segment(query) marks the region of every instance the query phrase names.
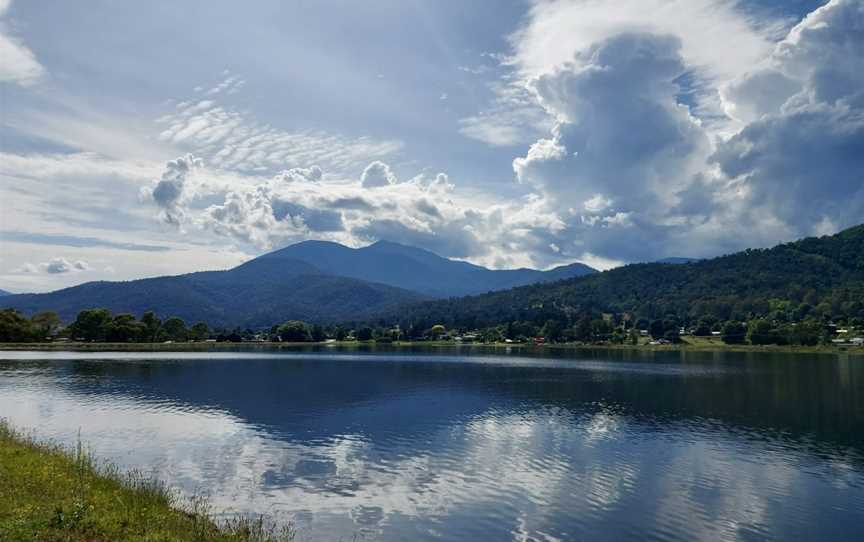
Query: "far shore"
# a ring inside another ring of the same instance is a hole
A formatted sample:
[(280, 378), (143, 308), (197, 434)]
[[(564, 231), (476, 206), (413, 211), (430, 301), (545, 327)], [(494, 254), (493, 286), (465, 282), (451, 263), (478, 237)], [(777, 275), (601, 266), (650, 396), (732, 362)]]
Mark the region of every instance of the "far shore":
[(559, 343), (549, 344), (517, 343), (478, 343), (447, 341), (401, 341), (389, 343), (369, 341), (289, 342), (183, 342), (161, 343), (128, 343), (76, 342), (70, 341), (30, 343), (0, 343), (0, 351), (141, 352), (190, 352), (256, 350), (269, 350), (330, 347), (344, 349), (403, 349), (428, 348), (482, 350), (510, 350), (515, 349), (527, 351), (560, 350), (598, 350), (654, 352), (674, 351), (689, 352), (756, 352), (864, 355), (864, 346), (840, 345), (823, 345), (811, 346), (728, 344), (708, 338), (684, 337), (681, 344), (670, 344), (652, 345)]

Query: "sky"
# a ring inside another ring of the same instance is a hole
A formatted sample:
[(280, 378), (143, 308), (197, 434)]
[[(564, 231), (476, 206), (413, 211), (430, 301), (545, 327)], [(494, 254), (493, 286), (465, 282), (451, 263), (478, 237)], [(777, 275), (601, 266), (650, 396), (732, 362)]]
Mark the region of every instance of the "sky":
[(0, 0), (0, 288), (15, 292), (49, 291), (92, 280), (120, 280), (234, 266), (260, 254), (308, 239), (333, 240), (356, 248), (384, 238), (494, 268), (547, 267), (578, 261), (603, 269), (673, 256), (706, 257), (838, 231), (864, 218), (864, 0), (531, 0), (456, 2), (425, 0), (262, 0), (246, 3), (209, 0), (129, 2), (94, 0), (85, 3), (44, 0)]

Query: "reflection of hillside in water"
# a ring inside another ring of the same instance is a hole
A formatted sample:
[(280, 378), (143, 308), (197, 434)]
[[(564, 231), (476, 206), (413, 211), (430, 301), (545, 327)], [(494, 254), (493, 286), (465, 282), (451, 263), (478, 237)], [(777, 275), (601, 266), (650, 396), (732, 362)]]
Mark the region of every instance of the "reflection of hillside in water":
[(69, 375), (57, 381), (70, 392), (92, 395), (124, 395), (141, 399), (176, 402), (194, 408), (215, 408), (282, 437), (327, 438), (348, 432), (367, 435), (374, 442), (377, 436), (395, 433), (405, 436), (421, 434), (429, 427), (471, 419), (489, 410), (562, 409), (574, 416), (589, 415), (610, 408), (649, 429), (664, 429), (669, 423), (712, 420), (712, 424), (747, 434), (752, 430), (770, 430), (783, 438), (805, 438), (809, 443), (864, 449), (864, 360), (823, 356), (795, 356), (761, 353), (638, 353), (622, 351), (591, 351), (592, 361), (569, 361), (558, 359), (573, 354), (556, 350), (541, 358), (516, 359), (490, 356), (468, 357), (484, 363), (463, 363), (455, 356), (440, 362), (421, 355), (330, 352), (330, 356), (167, 361), (70, 361), (40, 365)]

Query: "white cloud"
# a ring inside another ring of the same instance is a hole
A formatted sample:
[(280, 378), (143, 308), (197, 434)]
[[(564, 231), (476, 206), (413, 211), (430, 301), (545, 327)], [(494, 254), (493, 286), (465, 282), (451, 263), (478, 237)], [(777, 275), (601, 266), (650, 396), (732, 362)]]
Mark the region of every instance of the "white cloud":
[[(707, 77), (728, 80), (746, 71), (748, 67), (760, 61), (771, 51), (771, 35), (776, 33), (783, 22), (759, 21), (747, 16), (734, 1), (722, 0), (621, 0), (611, 3), (604, 0), (535, 0), (530, 11), (530, 22), (514, 35), (515, 55), (511, 60), (525, 78), (529, 79), (553, 72), (560, 67), (573, 61), (574, 52), (583, 51), (615, 35), (634, 32), (676, 36), (681, 42), (680, 52), (684, 64), (700, 71)], [(718, 47), (717, 43), (732, 43), (731, 47)]]
[[(285, 175), (257, 179), (247, 178), (244, 184), (234, 183), (233, 187), (224, 191), (224, 200), (190, 216), (189, 224), (264, 249), (269, 249), (310, 238), (332, 240), (356, 247), (381, 239), (423, 247), (450, 257), (463, 258), (498, 267), (544, 264), (546, 260), (534, 261), (532, 247), (548, 241), (540, 232), (560, 227), (560, 221), (541, 213), (536, 201), (505, 203), (495, 203), (476, 198), (461, 198), (455, 186), (446, 174), (418, 175), (405, 182), (398, 182), (386, 163), (374, 163), (365, 169), (367, 186), (373, 171), (378, 178), (373, 190), (364, 185), (363, 175), (360, 179), (331, 179), (320, 181), (289, 174), (290, 182), (284, 182)], [(572, 262), (572, 254), (555, 255), (555, 263), (565, 259)]]
[(396, 184), (398, 180), (388, 165), (380, 161), (374, 161), (365, 168), (361, 176), (361, 185), (365, 188), (370, 188), (383, 187)]
[(492, 146), (513, 146), (526, 143), (537, 137), (551, 127), (550, 118), (546, 112), (537, 102), (532, 92), (519, 81), (505, 79), (504, 81), (492, 83), (490, 87), (494, 97), (491, 105), (477, 114), (460, 119), (460, 133), (466, 136), (486, 143)]
[(280, 172), (277, 176), (278, 179), (284, 182), (307, 181), (316, 182), (322, 180), (323, 176), (323, 171), (319, 166), (315, 165), (308, 168), (294, 168)]
[(4, 19), (12, 0), (3, 0), (0, 4), (0, 60), (0, 81), (11, 81), (26, 86), (32, 84), (44, 75), (45, 71), (43, 67), (37, 60), (33, 52), (17, 39), (11, 35)]
[(728, 90), (727, 97), (733, 104), (732, 111), (752, 121), (743, 130), (719, 145), (714, 160), (725, 175), (734, 180), (741, 195), (742, 212), (750, 219), (755, 215), (769, 214), (777, 219), (795, 236), (825, 233), (859, 223), (864, 215), (864, 79), (864, 2), (857, 0), (833, 0), (811, 14), (789, 33), (762, 67), (738, 79)]
[[(205, 92), (206, 95), (210, 96), (222, 93), (229, 94), (233, 94), (237, 92), (245, 86), (246, 81), (237, 75), (232, 75), (226, 71), (226, 77), (219, 83)], [(199, 91), (203, 91), (203, 87), (195, 87)]]
[[(539, 205), (564, 223), (556, 231), (534, 232), (564, 252), (616, 260), (652, 259), (669, 252), (710, 255), (850, 226), (864, 217), (864, 179), (861, 175), (864, 138), (862, 119), (864, 71), (864, 1), (834, 0), (805, 19), (774, 46), (771, 38), (780, 26), (774, 22), (755, 24), (733, 2), (656, 0), (612, 4), (587, 1), (536, 1), (526, 26), (514, 35), (515, 56), (510, 60), (556, 123), (549, 136), (538, 139), (513, 165), (519, 181), (537, 191)], [(734, 48), (715, 48), (717, 31), (736, 44)], [(716, 103), (716, 117), (707, 120), (705, 102)], [(696, 102), (684, 103), (681, 97), (696, 86)]]
[(157, 119), (157, 124), (164, 127), (157, 139), (201, 156), (206, 156), (210, 166), (252, 174), (273, 173), (280, 168), (319, 164), (331, 171), (342, 174), (355, 170), (368, 162), (371, 157), (388, 157), (403, 147), (402, 142), (390, 140), (376, 140), (366, 137), (350, 137), (313, 131), (288, 131), (257, 120), (249, 114), (219, 103), (219, 96), (240, 89), (235, 81), (230, 87), (217, 86), (209, 92), (207, 99), (184, 101), (177, 104), (173, 112)]
[[(699, 123), (677, 99), (679, 88), (674, 81), (688, 70), (681, 55), (681, 42), (676, 37), (637, 32), (618, 34), (576, 53), (575, 60), (535, 79), (532, 83), (542, 104), (558, 121), (550, 138), (540, 139), (530, 147), (526, 156), (513, 160), (517, 179), (535, 189), (549, 211), (566, 221), (566, 236), (554, 244), (573, 250), (577, 241), (581, 250), (617, 259), (653, 257), (649, 254), (633, 254), (634, 245), (626, 239), (630, 227), (664, 223), (677, 202), (677, 194), (691, 185), (704, 167), (711, 150), (710, 142)], [(615, 228), (620, 241), (600, 232), (600, 228)], [(656, 250), (656, 244), (647, 244), (642, 250)]]
[(82, 260), (77, 260), (71, 261), (61, 257), (56, 257), (46, 262), (37, 264), (25, 263), (16, 271), (23, 273), (35, 273), (62, 274), (75, 272), (88, 271), (91, 269), (90, 265), (86, 262)]
[(185, 218), (185, 205), (192, 196), (187, 188), (188, 179), (198, 170), (203, 167), (203, 161), (190, 154), (167, 162), (161, 177), (153, 182), (153, 186), (142, 188), (142, 196), (152, 200), (161, 210), (161, 217), (164, 222), (179, 227)]

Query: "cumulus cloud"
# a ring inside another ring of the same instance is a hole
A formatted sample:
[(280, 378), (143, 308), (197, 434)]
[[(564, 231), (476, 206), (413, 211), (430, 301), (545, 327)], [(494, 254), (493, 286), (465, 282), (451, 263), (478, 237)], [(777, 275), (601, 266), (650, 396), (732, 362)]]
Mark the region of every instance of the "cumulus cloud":
[[(636, 31), (659, 35), (674, 35), (681, 43), (679, 51), (684, 63), (709, 79), (727, 80), (746, 71), (748, 67), (763, 60), (772, 48), (771, 38), (781, 28), (784, 21), (759, 20), (740, 9), (737, 3), (724, 0), (619, 0), (613, 3), (602, 0), (535, 0), (532, 4), (529, 21), (514, 35), (515, 51), (512, 61), (527, 79), (550, 73), (572, 61), (574, 52), (584, 51), (613, 36)], [(717, 43), (734, 43), (734, 47), (718, 47)]]
[(152, 200), (161, 210), (161, 217), (164, 222), (179, 227), (184, 220), (186, 214), (185, 205), (190, 196), (187, 186), (189, 178), (195, 171), (203, 167), (203, 160), (192, 155), (188, 154), (167, 162), (160, 178), (153, 182), (153, 186), (142, 189), (142, 195), (146, 198)]
[(371, 188), (382, 187), (396, 184), (398, 182), (396, 177), (388, 165), (380, 161), (374, 161), (365, 168), (361, 176), (361, 185), (365, 188)]
[(91, 269), (88, 263), (82, 260), (69, 261), (65, 258), (60, 257), (56, 257), (46, 262), (36, 264), (26, 263), (18, 269), (19, 272), (30, 273), (64, 274), (66, 273), (87, 271)]
[(449, 257), (465, 258), (495, 266), (532, 265), (529, 251), (513, 250), (524, 245), (518, 239), (531, 237), (534, 230), (549, 224), (535, 216), (535, 209), (527, 209), (523, 203), (491, 203), (460, 199), (454, 184), (445, 173), (418, 175), (405, 182), (397, 182), (387, 164), (382, 162), (365, 169), (393, 182), (378, 183), (373, 190), (364, 185), (364, 177), (321, 181), (296, 177), (286, 183), (280, 175), (226, 191), (223, 202), (209, 206), (190, 220), (190, 224), (263, 249), (269, 249), (310, 238), (331, 240), (355, 246), (384, 239), (427, 248)]
[(8, 29), (5, 19), (8, 10), (11, 4), (11, 0), (0, 0), (0, 60), (0, 81), (7, 82), (12, 82), (27, 86), (37, 81), (45, 72), (44, 68), (37, 60), (33, 52), (12, 35)]
[[(572, 246), (573, 237), (579, 241), (582, 250), (593, 252), (604, 249), (609, 257), (630, 258), (652, 256), (630, 252), (634, 247), (624, 239), (632, 234), (625, 229), (662, 223), (677, 201), (677, 194), (688, 187), (704, 165), (711, 150), (709, 140), (699, 123), (677, 99), (680, 89), (675, 80), (688, 70), (681, 54), (681, 40), (674, 36), (628, 32), (611, 37), (576, 54), (573, 61), (535, 79), (532, 83), (542, 104), (558, 120), (550, 138), (541, 139), (531, 146), (527, 154), (514, 160), (514, 168), (518, 180), (533, 187), (543, 199), (549, 212), (555, 213), (565, 221), (567, 237), (554, 242), (557, 247)], [(596, 232), (598, 228), (616, 228), (621, 241), (610, 243), (609, 236)]]
[(794, 235), (821, 234), (858, 223), (864, 215), (864, 59), (864, 2), (857, 0), (833, 0), (809, 15), (782, 40), (762, 67), (738, 79), (727, 89), (726, 98), (733, 104), (732, 111), (751, 121), (744, 129), (719, 145), (713, 159), (724, 175), (734, 180), (749, 214), (769, 214), (781, 222)]
[[(803, 235), (829, 233), (860, 221), (864, 213), (864, 122), (864, 84), (864, 1), (834, 0), (811, 14), (772, 45), (779, 25), (770, 21), (757, 24), (730, 2), (657, 0), (610, 6), (600, 1), (536, 1), (528, 24), (514, 37), (516, 53), (512, 61), (555, 122), (549, 136), (538, 139), (513, 165), (518, 180), (536, 191), (538, 206), (561, 221), (558, 229), (532, 233), (549, 242), (536, 248), (624, 261), (655, 258), (671, 250), (696, 255), (710, 255), (755, 245), (765, 245)], [(722, 28), (736, 48), (715, 48), (710, 36)], [(724, 120), (706, 116), (707, 104), (717, 105), (712, 112)], [(697, 89), (696, 99), (682, 98)]]
[(323, 176), (322, 170), (318, 165), (314, 165), (308, 168), (294, 168), (280, 172), (277, 176), (278, 179), (284, 182), (303, 181), (309, 181), (316, 182), (321, 180)]

